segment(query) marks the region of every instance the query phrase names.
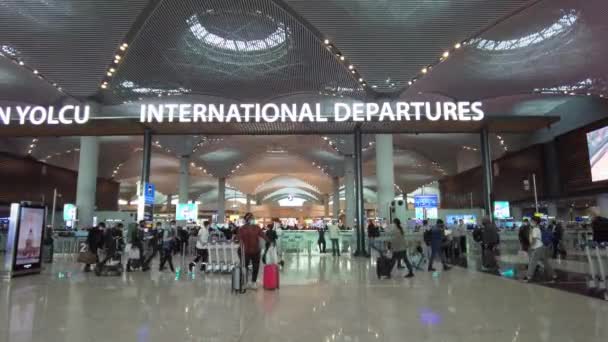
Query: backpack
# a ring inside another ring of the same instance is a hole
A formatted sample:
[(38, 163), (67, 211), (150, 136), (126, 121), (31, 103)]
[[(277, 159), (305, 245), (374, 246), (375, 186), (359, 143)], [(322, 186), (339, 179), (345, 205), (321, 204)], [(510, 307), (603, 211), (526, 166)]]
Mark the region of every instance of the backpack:
[(551, 246), (553, 242), (554, 238), (554, 235), (550, 228), (546, 227), (542, 229), (541, 230), (541, 239), (544, 246)]
[(473, 232), (473, 238), (475, 242), (482, 242), (483, 238), (483, 234), (481, 229), (480, 228), (476, 228)]
[(423, 239), (426, 245), (431, 245), (432, 239), (432, 233), (430, 229), (425, 231), (424, 231), (423, 235)]

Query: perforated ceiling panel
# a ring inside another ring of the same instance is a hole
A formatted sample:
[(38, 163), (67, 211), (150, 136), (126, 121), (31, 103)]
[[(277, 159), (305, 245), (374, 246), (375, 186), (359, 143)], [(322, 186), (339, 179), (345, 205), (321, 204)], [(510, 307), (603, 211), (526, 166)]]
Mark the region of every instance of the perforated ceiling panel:
[(135, 19), (148, 1), (144, 0), (115, 0), (109, 1), (87, 0), (0, 0), (0, 47), (4, 50), (8, 49), (28, 66), (39, 71), (43, 75), (63, 88), (64, 91), (76, 96), (87, 96), (95, 93), (113, 54), (126, 35)]
[(283, 94), (306, 92), (321, 93), (331, 91), (341, 95), (359, 97), (364, 94), (360, 84), (347, 69), (308, 28), (270, 0), (242, 1), (233, 0), (211, 1), (179, 0), (165, 0), (155, 10), (130, 46), (120, 65), (116, 75), (109, 83), (108, 90), (121, 97), (123, 101), (141, 98), (195, 93), (220, 95), (227, 98), (264, 100)]
[(464, 39), (468, 38), (497, 20), (523, 6), (528, 0), (338, 0), (287, 0), (285, 1), (323, 33), (352, 61), (357, 69), (368, 82), (377, 91), (393, 92), (407, 86), (408, 80), (417, 75), (422, 68), (438, 60), (442, 53)]

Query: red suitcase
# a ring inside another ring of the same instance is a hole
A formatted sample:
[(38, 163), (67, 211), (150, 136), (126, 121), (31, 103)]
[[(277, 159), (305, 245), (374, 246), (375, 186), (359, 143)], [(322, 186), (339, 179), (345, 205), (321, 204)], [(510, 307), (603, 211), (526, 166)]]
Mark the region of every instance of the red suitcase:
[(264, 289), (269, 290), (274, 290), (279, 288), (279, 268), (277, 264), (268, 264), (264, 266), (263, 273), (263, 285)]

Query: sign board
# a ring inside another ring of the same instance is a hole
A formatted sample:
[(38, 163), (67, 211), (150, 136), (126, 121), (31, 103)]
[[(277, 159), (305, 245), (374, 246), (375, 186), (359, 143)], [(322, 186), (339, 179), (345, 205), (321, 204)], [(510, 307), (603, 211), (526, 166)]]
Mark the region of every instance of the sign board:
[(138, 221), (148, 221), (148, 222), (153, 220), (154, 205), (155, 193), (155, 185), (151, 183), (144, 183), (141, 189), (138, 186)]
[(414, 207), (417, 208), (437, 208), (438, 206), (438, 196), (436, 195), (415, 195), (414, 198)]
[(509, 202), (507, 201), (494, 201), (494, 218), (499, 219), (505, 219), (510, 217), (510, 209)]
[(64, 205), (63, 213), (63, 217), (64, 221), (69, 222), (71, 222), (76, 220), (77, 210), (76, 206), (73, 204), (69, 204), (69, 203)]
[(177, 204), (176, 207), (176, 220), (181, 221), (196, 221), (198, 218), (198, 205), (195, 203), (185, 203), (187, 204), (181, 203), (183, 204)]
[[(204, 123), (209, 122), (228, 123), (232, 122), (239, 123), (262, 123), (285, 122), (299, 123), (306, 122), (312, 123), (325, 122), (369, 122), (432, 121), (480, 121), (484, 119), (484, 113), (481, 102), (455, 101), (429, 102), (386, 101), (382, 102), (335, 102), (329, 107), (320, 102), (302, 103), (249, 103), (229, 104), (197, 103), (176, 103), (142, 104), (140, 108), (140, 123)], [(0, 125), (85, 125), (92, 117), (89, 106), (76, 106), (72, 105), (43, 107), (44, 106), (0, 106)]]
[(29, 203), (13, 203), (11, 206), (11, 212), (8, 235), (2, 271), (5, 277), (11, 277), (17, 275), (35, 273), (39, 273), (41, 269), (42, 244), (44, 232), (46, 213), (46, 207), (42, 205), (38, 205)]

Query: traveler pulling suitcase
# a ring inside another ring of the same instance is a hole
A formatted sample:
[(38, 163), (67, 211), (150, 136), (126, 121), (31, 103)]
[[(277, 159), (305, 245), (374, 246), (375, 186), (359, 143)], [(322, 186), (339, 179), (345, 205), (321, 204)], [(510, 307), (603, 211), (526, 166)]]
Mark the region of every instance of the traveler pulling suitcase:
[[(244, 265), (244, 256), (242, 256), (240, 262), (238, 266), (233, 268), (231, 275), (231, 282), (232, 292), (235, 293), (241, 294), (246, 292), (245, 285), (246, 283), (247, 273), (246, 269)], [(240, 250), (243, 250), (242, 246)]]

